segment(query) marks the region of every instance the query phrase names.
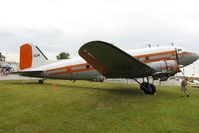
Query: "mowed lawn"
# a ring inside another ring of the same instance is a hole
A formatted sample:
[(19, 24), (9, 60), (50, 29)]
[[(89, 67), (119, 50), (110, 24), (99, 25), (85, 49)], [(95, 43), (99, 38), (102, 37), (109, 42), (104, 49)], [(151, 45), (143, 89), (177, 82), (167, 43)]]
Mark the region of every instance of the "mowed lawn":
[(48, 80), (43, 84), (37, 84), (36, 81), (0, 81), (0, 133), (110, 133), (173, 133), (199, 133), (199, 88), (193, 88), (189, 87), (190, 96), (189, 98), (185, 97), (181, 98), (180, 95), (179, 87), (157, 87), (158, 92), (156, 96), (144, 95), (139, 89), (138, 85), (113, 83), (92, 83), (88, 81), (76, 81), (76, 82), (60, 80)]

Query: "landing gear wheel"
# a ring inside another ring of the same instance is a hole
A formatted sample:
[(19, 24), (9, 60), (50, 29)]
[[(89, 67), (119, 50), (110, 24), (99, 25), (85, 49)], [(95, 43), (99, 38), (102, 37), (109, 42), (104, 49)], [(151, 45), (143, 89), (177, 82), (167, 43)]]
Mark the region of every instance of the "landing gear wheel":
[(44, 80), (40, 80), (42, 79), (38, 80), (39, 85), (40, 84), (43, 84)]
[(141, 90), (146, 94), (149, 94), (149, 92), (147, 88), (148, 88), (148, 83), (144, 82), (140, 85)]
[(155, 95), (156, 93), (156, 87), (152, 84), (150, 84), (151, 90), (150, 95)]
[(142, 89), (145, 94), (154, 95), (156, 92), (156, 88), (153, 84), (149, 84), (145, 82), (144, 82), (140, 85), (141, 91)]

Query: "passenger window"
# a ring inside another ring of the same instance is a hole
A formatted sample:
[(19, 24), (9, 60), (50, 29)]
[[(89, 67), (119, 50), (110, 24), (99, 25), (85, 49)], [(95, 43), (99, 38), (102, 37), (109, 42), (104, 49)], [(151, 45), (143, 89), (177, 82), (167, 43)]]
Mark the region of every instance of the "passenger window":
[(149, 60), (149, 57), (145, 57), (145, 60)]
[(90, 69), (90, 65), (86, 65), (87, 70), (89, 67)]

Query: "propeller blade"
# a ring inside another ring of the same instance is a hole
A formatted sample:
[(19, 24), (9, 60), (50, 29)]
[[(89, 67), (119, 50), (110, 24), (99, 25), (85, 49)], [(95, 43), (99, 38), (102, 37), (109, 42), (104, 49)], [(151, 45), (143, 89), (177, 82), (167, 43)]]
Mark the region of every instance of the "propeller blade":
[(176, 56), (176, 61), (178, 65), (180, 65), (179, 60), (178, 51), (177, 53), (177, 48), (175, 48)]
[(177, 48), (175, 48), (176, 58), (177, 68), (177, 72), (181, 72), (180, 67), (179, 58)]
[[(177, 48), (175, 48), (176, 56), (177, 68), (177, 72), (181, 72), (184, 77), (185, 77), (184, 68), (185, 67), (181, 65), (180, 66), (179, 59)], [(183, 70), (182, 72), (181, 67), (182, 66)]]

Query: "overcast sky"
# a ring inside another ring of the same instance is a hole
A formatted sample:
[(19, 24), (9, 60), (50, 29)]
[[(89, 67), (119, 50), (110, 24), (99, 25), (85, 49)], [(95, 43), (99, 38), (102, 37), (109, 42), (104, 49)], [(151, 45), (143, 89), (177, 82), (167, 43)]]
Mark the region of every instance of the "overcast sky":
[[(75, 56), (80, 46), (89, 41), (94, 40), (100, 40), (109, 42), (124, 50), (129, 49), (134, 49), (146, 47), (149, 43), (155, 46), (158, 44), (160, 45), (170, 45), (172, 41), (176, 45), (182, 46), (188, 50), (199, 52), (199, 7), (198, 9), (199, 1), (195, 0), (15, 0), (0, 0), (0, 51), (10, 60), (19, 61), (19, 46), (24, 43), (32, 43), (38, 46), (46, 55), (50, 59), (54, 59), (58, 53), (64, 51), (68, 52), (73, 56)], [(195, 68), (195, 72), (199, 77), (198, 61), (191, 66), (186, 71), (190, 76), (193, 72), (193, 67)]]

